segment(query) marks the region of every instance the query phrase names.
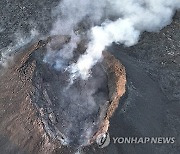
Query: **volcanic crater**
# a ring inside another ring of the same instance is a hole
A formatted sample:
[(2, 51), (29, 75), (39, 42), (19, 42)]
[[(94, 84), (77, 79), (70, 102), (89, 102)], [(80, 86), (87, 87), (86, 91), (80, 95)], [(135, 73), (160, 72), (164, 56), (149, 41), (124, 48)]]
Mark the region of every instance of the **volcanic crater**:
[[(58, 50), (71, 39), (69, 36), (52, 36), (42, 40), (36, 42), (38, 43), (32, 43), (15, 53), (13, 61), (0, 77), (0, 91), (1, 109), (5, 110), (4, 114), (1, 115), (1, 123), (0, 130), (9, 138), (11, 142), (18, 145), (27, 151), (32, 151), (42, 153), (56, 149), (60, 147), (60, 145), (66, 145), (74, 147), (86, 146), (94, 142), (99, 134), (105, 133), (108, 131), (109, 123), (109, 119), (119, 104), (119, 100), (125, 92), (126, 78), (125, 68), (115, 57), (105, 50), (103, 60), (94, 66), (91, 71), (91, 75), (86, 81), (78, 78), (70, 85), (70, 73), (66, 70), (57, 70), (51, 65), (44, 62), (44, 57), (47, 52), (47, 47), (53, 48), (52, 54)], [(65, 64), (68, 65), (76, 60), (82, 53), (82, 44), (80, 43), (78, 48), (76, 49), (74, 59), (72, 59)], [(36, 149), (37, 145), (41, 144), (41, 149)], [(13, 112), (11, 112), (13, 107)]]

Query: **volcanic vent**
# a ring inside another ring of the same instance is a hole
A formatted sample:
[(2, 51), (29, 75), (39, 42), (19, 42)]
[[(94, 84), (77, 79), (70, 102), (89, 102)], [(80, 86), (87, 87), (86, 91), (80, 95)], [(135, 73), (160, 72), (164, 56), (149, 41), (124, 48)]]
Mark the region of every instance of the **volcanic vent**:
[[(25, 104), (24, 106), (30, 102), (32, 103), (32, 107), (38, 114), (35, 116), (40, 120), (43, 127), (43, 131), (53, 140), (62, 144), (76, 147), (89, 145), (95, 140), (98, 135), (107, 131), (109, 126), (109, 119), (118, 105), (120, 97), (124, 94), (126, 81), (125, 69), (119, 61), (114, 58), (110, 53), (104, 51), (104, 59), (93, 67), (91, 71), (91, 75), (86, 81), (78, 78), (72, 83), (70, 83), (70, 78), (71, 74), (67, 70), (63, 69), (57, 70), (54, 66), (44, 62), (44, 56), (46, 55), (48, 46), (54, 49), (53, 53), (57, 49), (59, 50), (63, 45), (68, 42), (70, 38), (67, 36), (53, 36), (32, 45), (31, 46), (15, 55), (15, 62), (1, 77), (0, 89), (3, 91), (0, 96), (4, 103)], [(82, 49), (82, 45), (81, 43), (75, 52), (76, 53), (74, 57), (68, 61), (63, 62), (63, 67), (67, 66), (77, 60), (81, 53)], [(33, 118), (29, 115), (25, 115), (20, 118)], [(23, 91), (23, 95), (18, 92), (18, 88), (15, 88), (16, 86)], [(17, 127), (25, 129), (27, 128), (22, 124)], [(9, 100), (5, 95), (11, 95)], [(7, 135), (13, 136), (13, 132)], [(12, 81), (18, 85), (11, 84)], [(6, 76), (10, 76), (10, 78), (6, 78)], [(18, 109), (15, 113), (18, 114)], [(14, 130), (15, 133), (18, 130)]]

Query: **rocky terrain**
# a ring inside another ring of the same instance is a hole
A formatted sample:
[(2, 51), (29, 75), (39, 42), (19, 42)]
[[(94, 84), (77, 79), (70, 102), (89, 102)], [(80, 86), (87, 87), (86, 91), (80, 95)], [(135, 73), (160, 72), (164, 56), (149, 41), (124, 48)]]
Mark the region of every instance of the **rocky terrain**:
[[(109, 129), (110, 137), (133, 137), (137, 136), (141, 137), (146, 136), (174, 136), (176, 139), (175, 144), (115, 144), (111, 141), (110, 145), (102, 149), (95, 145), (81, 149), (82, 153), (90, 153), (121, 154), (150, 154), (154, 153), (161, 154), (178, 154), (180, 150), (180, 96), (179, 85), (180, 87), (180, 73), (179, 69), (180, 61), (180, 12), (177, 12), (174, 17), (172, 23), (157, 33), (143, 33), (140, 40), (137, 45), (129, 48), (119, 45), (112, 45), (108, 50), (118, 59), (122, 62), (126, 69), (127, 79), (127, 83), (126, 92), (124, 96), (121, 100), (117, 109), (110, 121), (110, 125)], [(0, 13), (2, 14), (0, 32), (0, 41), (1, 53), (10, 49), (6, 47), (15, 45), (19, 36), (13, 34), (20, 34), (26, 38), (31, 35), (30, 30), (34, 28), (39, 30), (40, 34), (47, 34), (55, 17), (50, 15), (51, 9), (58, 3), (57, 0), (50, 1), (48, 0), (37, 1), (35, 0), (31, 1), (24, 0), (23, 2), (16, 0), (2, 0), (0, 3)], [(9, 132), (1, 134), (0, 147), (2, 153), (25, 153), (28, 151), (23, 151), (18, 145), (10, 141), (8, 135), (12, 127), (16, 127), (20, 125), (26, 125), (26, 121), (21, 121), (22, 117), (26, 117), (26, 114), (32, 114), (31, 117), (35, 117), (36, 120), (34, 130), (38, 136), (45, 133), (40, 124), (38, 128), (36, 123), (39, 123), (35, 116), (36, 111), (33, 110), (25, 112), (22, 111), (23, 114), (18, 115), (17, 125), (10, 125)], [(31, 149), (36, 146), (36, 150), (42, 151), (46, 150), (48, 154), (52, 149), (48, 147), (49, 140), (45, 134), (43, 139), (35, 136), (28, 148), (24, 142), (24, 149)], [(3, 114), (4, 110), (9, 108), (9, 116), (5, 116), (9, 122), (13, 120), (9, 119), (15, 109), (20, 109), (22, 105), (16, 106), (7, 105), (2, 105), (1, 115)], [(55, 150), (54, 153), (74, 153), (65, 148)], [(10, 137), (17, 143), (18, 136), (22, 130), (18, 130), (17, 135)], [(33, 132), (25, 130), (24, 136), (32, 136)], [(22, 91), (21, 97), (26, 99), (25, 91)], [(28, 125), (30, 131), (32, 127), (32, 124)], [(2, 131), (7, 125), (1, 127)], [(4, 82), (8, 81), (4, 77)], [(15, 86), (15, 82), (11, 84)]]

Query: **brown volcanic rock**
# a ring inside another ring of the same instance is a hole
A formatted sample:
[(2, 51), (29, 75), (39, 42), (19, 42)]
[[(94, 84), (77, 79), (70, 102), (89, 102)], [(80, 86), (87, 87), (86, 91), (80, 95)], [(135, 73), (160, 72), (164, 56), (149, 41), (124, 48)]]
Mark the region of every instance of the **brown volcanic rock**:
[(104, 52), (103, 56), (104, 56), (103, 62), (102, 63), (103, 67), (105, 70), (107, 74), (108, 78), (109, 97), (109, 105), (107, 111), (105, 119), (104, 117), (104, 121), (102, 124), (101, 129), (96, 133), (98, 134), (102, 134), (100, 133), (107, 132), (108, 130), (109, 124), (109, 120), (118, 106), (120, 98), (122, 97), (125, 92), (126, 78), (126, 74), (124, 66), (112, 55), (108, 52)]
[(37, 43), (27, 50), (27, 52), (24, 52), (19, 55), (18, 56), (15, 61), (15, 65), (10, 68), (1, 76), (0, 81), (0, 128), (1, 140), (3, 147), (1, 147), (1, 152), (4, 153), (49, 153), (53, 148), (53, 144), (50, 143), (48, 137), (45, 132), (41, 121), (37, 115), (37, 111), (32, 102), (30, 96), (34, 90), (32, 83), (32, 77), (36, 66), (34, 61), (28, 64), (25, 63), (29, 56), (35, 49), (39, 47)]
[[(63, 88), (56, 84), (59, 83), (63, 86), (67, 82), (63, 80), (59, 82), (59, 76), (64, 78), (68, 77), (67, 74), (61, 74), (56, 71), (52, 71), (50, 67), (42, 62), (45, 52), (41, 52), (46, 49), (46, 44), (56, 38), (57, 43), (53, 44), (57, 49), (61, 47), (56, 45), (66, 43), (69, 38), (61, 37), (53, 37), (53, 39), (49, 38), (44, 41), (40, 41), (29, 47), (15, 56), (14, 62), (3, 74), (0, 78), (0, 131), (4, 148), (2, 148), (4, 153), (18, 152), (21, 153), (54, 153), (60, 146), (59, 140), (68, 134), (66, 130), (60, 125), (62, 124), (68, 127), (69, 123), (66, 124), (64, 118), (72, 119), (73, 115), (68, 116), (63, 114), (72, 111), (69, 109), (72, 105), (71, 103), (69, 108), (61, 111), (62, 107), (58, 108), (58, 100), (62, 101), (63, 91), (57, 91)], [(77, 141), (78, 142), (78, 146), (83, 144), (83, 142), (87, 140), (79, 138), (80, 134), (73, 134), (76, 133), (80, 133), (83, 131), (78, 130), (78, 126), (82, 126), (84, 129), (84, 121), (88, 121), (91, 125), (91, 121), (95, 121), (96, 125), (92, 127), (93, 132), (92, 142), (98, 134), (104, 133), (108, 130), (109, 120), (118, 105), (120, 97), (124, 94), (125, 90), (126, 78), (125, 69), (116, 58), (107, 52), (104, 52), (104, 59), (102, 63), (97, 65), (93, 70), (92, 76), (95, 76), (101, 80), (96, 80), (92, 77), (91, 83), (79, 81), (70, 88), (75, 90), (79, 88), (80, 94), (84, 95), (83, 90), (85, 88), (89, 89), (94, 82), (94, 86), (102, 80), (97, 88), (99, 90), (94, 94), (102, 100), (97, 99), (99, 107), (96, 112), (91, 115), (89, 115), (90, 119), (87, 118), (78, 125), (72, 123), (76, 131), (70, 132), (69, 136), (73, 138), (72, 144)], [(79, 96), (75, 99), (67, 98), (70, 102), (82, 97)], [(81, 134), (86, 139), (86, 131)], [(76, 117), (74, 118), (80, 121), (82, 117)], [(100, 88), (104, 89), (99, 92)], [(61, 100), (57, 97), (61, 96)], [(68, 100), (64, 99), (65, 103)], [(77, 107), (79, 104), (75, 104)], [(92, 112), (88, 110), (90, 114)], [(83, 116), (84, 112), (82, 112), (82, 116)]]

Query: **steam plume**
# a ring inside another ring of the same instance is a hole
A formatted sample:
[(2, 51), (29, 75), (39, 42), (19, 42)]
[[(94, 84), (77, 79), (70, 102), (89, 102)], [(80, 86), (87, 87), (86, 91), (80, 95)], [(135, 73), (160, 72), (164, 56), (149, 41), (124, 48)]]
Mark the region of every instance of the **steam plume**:
[(84, 20), (88, 17), (91, 27), (87, 34), (89, 35), (90, 41), (87, 49), (84, 55), (81, 56), (78, 61), (70, 66), (70, 71), (74, 78), (81, 77), (86, 80), (89, 75), (89, 71), (102, 57), (102, 52), (106, 47), (111, 45), (113, 42), (123, 44), (128, 47), (129, 46), (135, 45), (138, 41), (140, 34), (145, 31), (152, 32), (157, 32), (165, 26), (171, 23), (172, 18), (176, 10), (180, 8), (180, 0), (112, 0), (106, 0), (102, 1), (98, 0), (82, 0), (78, 1), (70, 0), (63, 0), (60, 4), (56, 11), (59, 10), (61, 12), (61, 16), (58, 21), (54, 24), (54, 28), (51, 33), (57, 33), (61, 34), (74, 33), (75, 29), (77, 28), (79, 23)]

